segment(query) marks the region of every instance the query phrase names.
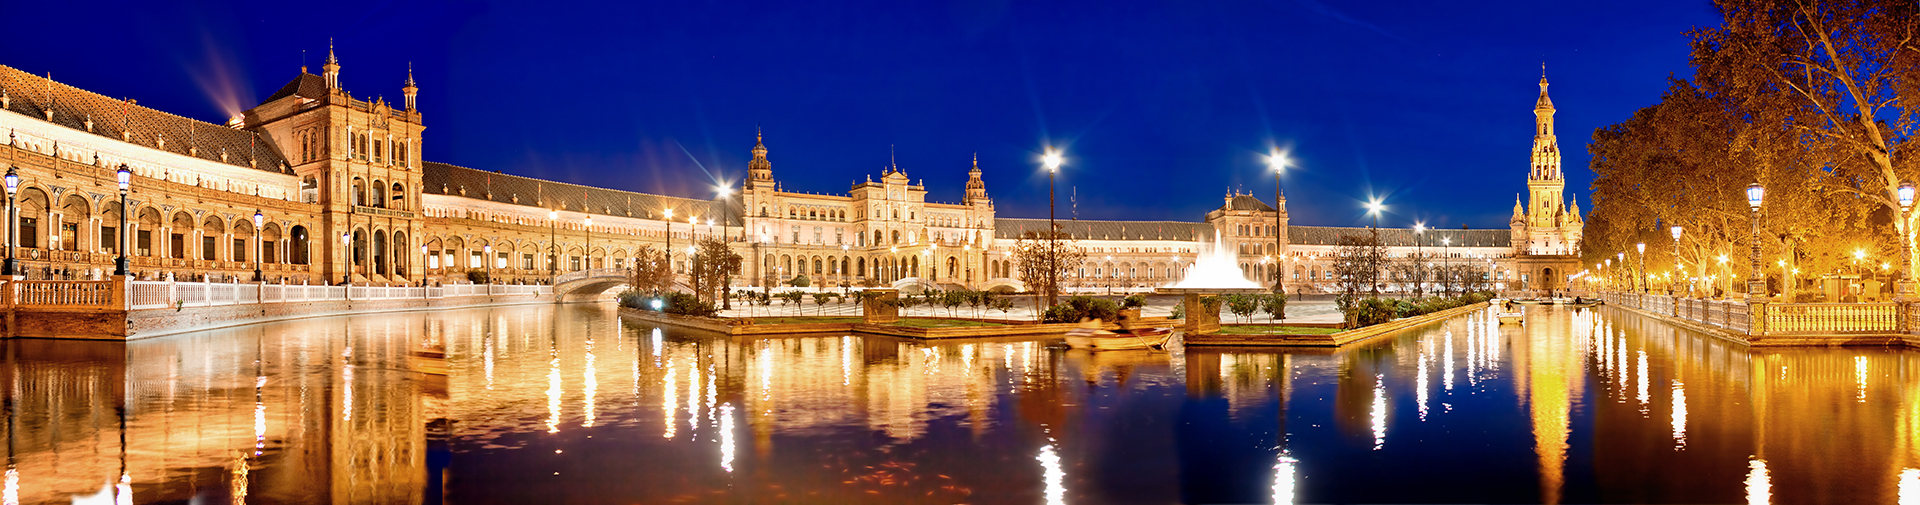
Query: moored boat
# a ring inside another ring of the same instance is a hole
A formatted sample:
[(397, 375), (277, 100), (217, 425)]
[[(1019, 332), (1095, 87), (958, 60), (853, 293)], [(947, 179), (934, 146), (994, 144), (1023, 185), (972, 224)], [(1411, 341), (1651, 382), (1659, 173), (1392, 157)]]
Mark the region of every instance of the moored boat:
[(1524, 324), (1524, 314), (1520, 312), (1513, 312), (1509, 313), (1498, 313), (1499, 324)]
[(1120, 350), (1161, 349), (1172, 336), (1171, 328), (1137, 328), (1125, 333), (1119, 333), (1093, 328), (1082, 327), (1070, 330), (1064, 339), (1070, 348), (1077, 349), (1100, 350)]

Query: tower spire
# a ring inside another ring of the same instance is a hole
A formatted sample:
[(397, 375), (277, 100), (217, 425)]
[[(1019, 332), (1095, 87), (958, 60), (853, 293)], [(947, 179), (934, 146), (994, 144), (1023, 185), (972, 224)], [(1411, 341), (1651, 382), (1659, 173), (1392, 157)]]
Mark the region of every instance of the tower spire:
[(333, 39), (329, 38), (327, 59), (323, 65), (323, 76), (327, 84), (328, 89), (336, 91), (340, 89), (338, 78), (339, 72), (341, 67), (335, 54), (334, 48)]
[(414, 111), (416, 108), (416, 98), (418, 89), (414, 79), (411, 67), (411, 61), (408, 65), (407, 77), (402, 88), (404, 98), (404, 103), (406, 111)]
[(763, 142), (763, 135), (759, 126), (756, 126), (756, 142), (751, 150), (752, 158), (748, 165), (749, 171), (749, 182), (754, 181), (772, 182), (771, 164), (767, 157), (767, 151)]

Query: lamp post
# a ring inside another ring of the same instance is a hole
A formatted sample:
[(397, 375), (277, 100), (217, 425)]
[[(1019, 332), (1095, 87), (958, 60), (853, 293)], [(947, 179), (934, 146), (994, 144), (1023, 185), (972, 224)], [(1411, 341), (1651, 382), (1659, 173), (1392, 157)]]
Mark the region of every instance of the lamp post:
[(1115, 275), (1116, 274), (1114, 265), (1112, 263), (1113, 258), (1110, 254), (1105, 256), (1107, 272), (1106, 278), (1107, 284), (1108, 296), (1112, 296), (1112, 291)]
[(549, 284), (553, 284), (557, 276), (557, 265), (558, 261), (557, 250), (557, 210), (550, 209), (549, 215), (550, 229), (549, 281)]
[(120, 222), (117, 231), (116, 249), (118, 254), (116, 260), (115, 276), (124, 276), (129, 275), (128, 260), (126, 253), (128, 244), (127, 229), (127, 208), (131, 177), (132, 173), (126, 164), (121, 164), (116, 172), (116, 177), (120, 195)]
[(586, 246), (585, 253), (586, 258), (585, 269), (590, 270), (594, 268), (592, 261), (591, 240), (591, 233), (592, 219), (590, 215), (583, 218), (583, 222), (585, 237), (585, 242)]
[(343, 251), (345, 267), (343, 274), (343, 286), (351, 286), (351, 276), (353, 265), (351, 235), (348, 231), (341, 234), (341, 241), (343, 245)]
[(1644, 262), (1644, 255), (1646, 244), (1644, 242), (1635, 244), (1639, 255), (1637, 263), (1639, 269), (1640, 287), (1643, 294), (1650, 292), (1650, 287), (1648, 286)]
[(1413, 263), (1415, 272), (1415, 292), (1416, 298), (1424, 294), (1423, 286), (1425, 269), (1421, 267), (1425, 264), (1422, 251), (1422, 242), (1425, 228), (1424, 223), (1418, 222), (1414, 225), (1416, 249), (1416, 257)]
[[(263, 250), (263, 245), (261, 231), (264, 224), (264, 216), (262, 212), (257, 210), (253, 217), (254, 228), (253, 232), (256, 244), (255, 259), (256, 267), (254, 273), (254, 282), (263, 282), (262, 263), (261, 253)], [(123, 202), (122, 223), (122, 233), (124, 233), (124, 200)], [(124, 253), (120, 262), (124, 265)], [(123, 200), (125, 192), (123, 191)]]
[(1913, 275), (1916, 267), (1916, 258), (1913, 241), (1912, 218), (1911, 210), (1915, 199), (1915, 185), (1910, 182), (1902, 182), (1896, 192), (1901, 214), (1898, 229), (1902, 238), (1901, 243), (1906, 262), (1902, 269), (1896, 273), (1895, 301), (1907, 301), (1914, 297)]
[[(1275, 180), (1274, 216), (1275, 228), (1272, 234), (1275, 242), (1274, 255), (1283, 254), (1283, 245), (1281, 239), (1284, 230), (1281, 221), (1282, 208), (1281, 203), (1281, 177), (1288, 162), (1285, 152), (1275, 151), (1268, 158), (1268, 164), (1273, 169)], [(1274, 277), (1274, 289), (1277, 293), (1284, 294), (1284, 267)]]
[[(1766, 295), (1765, 284), (1761, 269), (1761, 253), (1760, 234), (1762, 225), (1760, 211), (1763, 203), (1764, 193), (1764, 188), (1756, 182), (1747, 187), (1746, 194), (1750, 207), (1751, 226), (1750, 259), (1750, 275), (1748, 281), (1748, 291), (1749, 301), (1763, 300)], [(1755, 334), (1759, 331), (1758, 325), (1754, 325)]]
[[(1378, 198), (1368, 201), (1367, 208), (1369, 213), (1373, 218), (1373, 223), (1370, 228), (1371, 236), (1373, 240), (1372, 248), (1381, 248), (1378, 234), (1379, 218), (1380, 213), (1385, 207)], [(1379, 267), (1380, 259), (1373, 257), (1373, 252), (1369, 250), (1368, 259), (1372, 266), (1372, 296), (1376, 298), (1379, 296), (1380, 281), (1379, 276)]]
[(18, 219), (15, 204), (19, 179), (15, 167), (10, 166), (3, 178), (7, 199), (7, 255), (0, 275), (10, 276), (17, 275), (19, 271), (15, 248), (17, 242), (16, 231)]
[(1058, 260), (1057, 237), (1058, 233), (1055, 221), (1055, 194), (1056, 176), (1059, 166), (1063, 163), (1062, 156), (1056, 151), (1049, 149), (1043, 159), (1048, 170), (1049, 192), (1049, 226), (1048, 235), (1049, 245), (1047, 265), (1048, 270), (1047, 279), (1047, 287), (1045, 295), (1045, 306), (1050, 307), (1056, 303)]
[[(1680, 240), (1683, 234), (1683, 227), (1679, 225), (1671, 226), (1670, 232), (1674, 242), (1674, 258), (1676, 267), (1674, 271), (1680, 275), (1681, 279), (1685, 277), (1683, 271), (1680, 250)], [(1669, 287), (1670, 295), (1678, 294), (1670, 282)]]
[(1443, 285), (1446, 296), (1451, 296), (1452, 292), (1452, 288), (1451, 281), (1453, 277), (1453, 273), (1450, 269), (1450, 248), (1451, 236), (1443, 238), (1443, 257), (1442, 274), (1444, 277)]
[(420, 282), (422, 287), (426, 287), (428, 285), (427, 281), (428, 273), (428, 266), (431, 261), (428, 246), (423, 244), (420, 247), (422, 258), (422, 269)]
[(495, 283), (491, 276), (491, 271), (493, 267), (493, 254), (491, 244), (483, 245), (483, 263), (486, 275), (484, 276), (487, 287), (487, 294), (491, 296), (491, 286)]
[(668, 264), (669, 278), (669, 289), (671, 289), (671, 280), (674, 273), (674, 268), (673, 261), (671, 257), (672, 251), (671, 241), (672, 237), (671, 226), (672, 225), (673, 209), (669, 208), (664, 210), (664, 214), (666, 218), (665, 223), (666, 233), (665, 246), (663, 253)]

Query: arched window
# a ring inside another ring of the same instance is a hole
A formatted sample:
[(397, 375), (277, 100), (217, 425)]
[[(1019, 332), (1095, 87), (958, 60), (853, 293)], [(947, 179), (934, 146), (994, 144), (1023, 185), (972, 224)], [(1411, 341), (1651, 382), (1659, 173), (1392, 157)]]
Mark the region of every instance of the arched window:
[(391, 203), (390, 207), (397, 209), (406, 209), (405, 192), (404, 186), (400, 183), (391, 183), (391, 188), (389, 199)]
[(310, 264), (309, 242), (308, 231), (303, 225), (292, 226), (288, 241), (289, 262), (295, 264)]

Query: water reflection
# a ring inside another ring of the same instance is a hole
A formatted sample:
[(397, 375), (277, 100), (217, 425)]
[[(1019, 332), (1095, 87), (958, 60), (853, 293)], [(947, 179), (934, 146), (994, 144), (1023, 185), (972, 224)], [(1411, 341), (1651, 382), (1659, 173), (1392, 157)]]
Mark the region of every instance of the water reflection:
[[(562, 306), (464, 310), (307, 320), (124, 343), (3, 341), (8, 463), (0, 503), (128, 502), (431, 503), (442, 498), (479, 503), (597, 501), (1157, 503), (1170, 502), (1782, 502), (1913, 503), (1920, 500), (1920, 354), (1866, 349), (1756, 350), (1615, 311), (1540, 309), (1525, 326), (1503, 326), (1483, 312), (1339, 352), (1192, 349), (1169, 352), (1069, 352), (1026, 340), (927, 342), (841, 335), (776, 339), (727, 339), (622, 322), (604, 306)], [(445, 379), (421, 374), (415, 348), (445, 345)]]

